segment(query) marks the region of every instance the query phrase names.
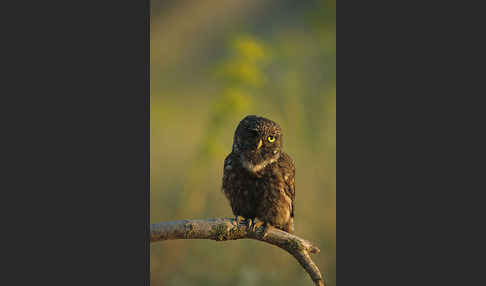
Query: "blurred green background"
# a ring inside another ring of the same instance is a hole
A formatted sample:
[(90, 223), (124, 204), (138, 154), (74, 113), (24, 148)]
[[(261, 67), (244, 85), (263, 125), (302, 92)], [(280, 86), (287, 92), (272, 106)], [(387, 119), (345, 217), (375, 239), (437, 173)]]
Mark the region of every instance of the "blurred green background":
[[(150, 223), (195, 218), (232, 217), (231, 209), (221, 190), (221, 184), (224, 158), (231, 150), (234, 129), (245, 115), (254, 114), (267, 117), (279, 123), (284, 131), (284, 150), (293, 157), (296, 167), (296, 201), (295, 222), (296, 234), (316, 243), (322, 252), (312, 257), (328, 280), (328, 285), (336, 286), (336, 179), (336, 131), (335, 64), (336, 60), (335, 1), (256, 1), (171, 1), (151, 0), (151, 124)], [(218, 242), (207, 240), (180, 240), (155, 243), (150, 246), (151, 286), (188, 285), (312, 285), (312, 281), (294, 258), (282, 250), (261, 242), (249, 240)]]

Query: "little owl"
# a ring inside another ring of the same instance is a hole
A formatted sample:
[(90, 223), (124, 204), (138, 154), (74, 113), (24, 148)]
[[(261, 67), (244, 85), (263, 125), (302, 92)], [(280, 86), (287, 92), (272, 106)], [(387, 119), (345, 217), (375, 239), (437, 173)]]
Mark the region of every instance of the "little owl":
[(290, 233), (295, 232), (293, 223), (295, 192), (294, 182), (295, 170), (293, 162), (290, 156), (283, 152), (282, 131), (279, 125), (271, 120), (261, 117), (250, 115), (241, 120), (235, 131), (232, 152), (225, 158), (222, 189), (230, 203), (233, 212), (239, 222), (243, 219), (248, 219), (253, 230), (262, 225), (270, 225)]

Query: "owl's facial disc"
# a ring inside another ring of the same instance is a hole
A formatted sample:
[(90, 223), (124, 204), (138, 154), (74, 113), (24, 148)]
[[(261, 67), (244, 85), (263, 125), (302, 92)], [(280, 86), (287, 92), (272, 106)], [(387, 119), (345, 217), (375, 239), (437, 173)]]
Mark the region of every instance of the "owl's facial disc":
[(242, 165), (249, 171), (253, 173), (256, 173), (260, 171), (270, 164), (271, 164), (277, 161), (280, 155), (280, 150), (278, 144), (274, 144), (271, 142), (264, 142), (265, 136), (261, 136), (258, 138), (256, 138), (255, 143), (248, 145), (247, 148), (243, 148), (240, 157)]
[(266, 118), (255, 116), (247, 116), (241, 121), (236, 130), (235, 133), (233, 148), (233, 152), (239, 154), (240, 160), (245, 169), (253, 173), (259, 172), (267, 166), (277, 161), (280, 156), (280, 151), (282, 147), (281, 130), (278, 124)]

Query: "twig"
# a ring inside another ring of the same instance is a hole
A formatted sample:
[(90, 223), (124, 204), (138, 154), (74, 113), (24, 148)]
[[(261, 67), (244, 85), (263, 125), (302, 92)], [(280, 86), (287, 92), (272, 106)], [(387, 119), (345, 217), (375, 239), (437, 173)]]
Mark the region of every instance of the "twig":
[(283, 249), (295, 257), (300, 264), (307, 272), (316, 285), (325, 286), (325, 284), (319, 269), (311, 259), (309, 253), (320, 253), (319, 248), (315, 246), (310, 242), (301, 238), (275, 228), (269, 226), (265, 232), (264, 227), (260, 227), (253, 231), (249, 229), (246, 220), (239, 223), (233, 218), (216, 218), (212, 219), (184, 220), (179, 221), (165, 222), (150, 225), (150, 243), (164, 240), (183, 239), (208, 239), (220, 241), (243, 239), (253, 239), (262, 241), (274, 245)]

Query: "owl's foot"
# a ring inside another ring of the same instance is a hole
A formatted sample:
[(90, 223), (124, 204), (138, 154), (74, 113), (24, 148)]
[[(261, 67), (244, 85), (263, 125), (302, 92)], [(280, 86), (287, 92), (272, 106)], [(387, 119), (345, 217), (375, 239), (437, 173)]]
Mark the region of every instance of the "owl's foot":
[(264, 225), (266, 223), (262, 221), (258, 218), (255, 218), (252, 225), (250, 227), (251, 231), (256, 231), (256, 229)]
[(272, 226), (268, 223), (263, 221), (258, 218), (255, 218), (253, 222), (254, 223), (249, 226), (249, 230), (253, 232), (258, 232), (263, 234), (263, 238), (265, 238), (267, 236), (268, 232), (268, 228)]
[(262, 238), (265, 238), (268, 234), (268, 232), (270, 228), (274, 228), (274, 226), (273, 226), (268, 222), (264, 222), (263, 225), (264, 225)]
[(247, 219), (248, 225), (248, 229), (252, 229), (251, 228), (253, 224), (253, 222), (251, 218), (249, 218)]
[(240, 223), (245, 220), (245, 218), (241, 216), (236, 216), (235, 218), (235, 222), (234, 220), (233, 225), (238, 226), (239, 226)]

